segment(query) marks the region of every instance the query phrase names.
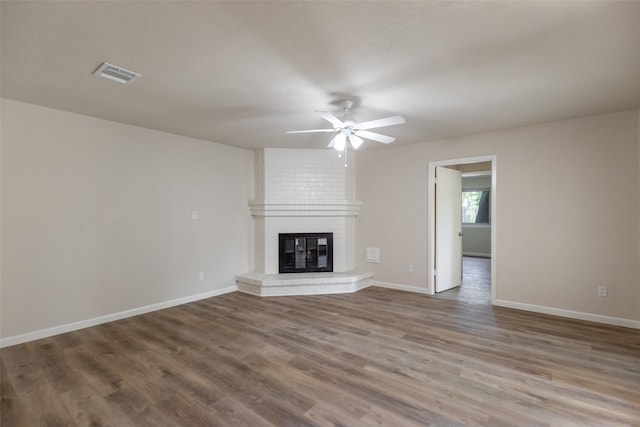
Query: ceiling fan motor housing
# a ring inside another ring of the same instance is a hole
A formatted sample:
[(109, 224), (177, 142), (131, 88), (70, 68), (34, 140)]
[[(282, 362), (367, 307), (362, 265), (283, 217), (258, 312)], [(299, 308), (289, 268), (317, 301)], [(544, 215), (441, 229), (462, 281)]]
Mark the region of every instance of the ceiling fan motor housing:
[(353, 105), (353, 101), (348, 99), (341, 101), (340, 104), (343, 109), (347, 110), (351, 109)]

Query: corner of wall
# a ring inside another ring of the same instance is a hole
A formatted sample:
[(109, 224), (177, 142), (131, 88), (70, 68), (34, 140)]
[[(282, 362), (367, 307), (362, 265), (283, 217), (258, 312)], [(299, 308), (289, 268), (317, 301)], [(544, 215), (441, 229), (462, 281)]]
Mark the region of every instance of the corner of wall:
[[(2, 225), (2, 187), (1, 183), (5, 181), (2, 178), (2, 142), (4, 138), (1, 131), (6, 128), (3, 124), (4, 119), (2, 113), (4, 102), (4, 98), (0, 98), (0, 307), (2, 307), (2, 285), (1, 287), (2, 279), (2, 247), (3, 235), (4, 231)], [(2, 310), (0, 310), (0, 337), (3, 336), (1, 327), (2, 323)]]
[[(638, 237), (637, 248), (638, 266), (638, 270), (640, 270), (640, 109), (637, 110), (636, 135), (638, 144), (637, 145), (637, 165), (638, 185), (637, 189), (638, 195)], [(635, 283), (638, 283), (636, 291), (636, 297), (637, 301), (636, 305), (637, 309), (636, 318), (640, 320), (640, 279)], [(640, 272), (636, 273), (640, 276)]]
[[(141, 307), (155, 307), (168, 301), (180, 301), (235, 286), (234, 276), (247, 270), (252, 262), (250, 253), (253, 236), (246, 200), (254, 195), (253, 154), (247, 150), (2, 98), (2, 220), (1, 229), (2, 264), (1, 339), (18, 336), (34, 337), (42, 331), (60, 331), (71, 325), (83, 325), (96, 319), (112, 319), (114, 313), (128, 313)], [(218, 241), (226, 241), (224, 251)]]
[(260, 149), (255, 151), (254, 158), (254, 199), (264, 199), (265, 195), (264, 176), (264, 161), (265, 157), (264, 153), (264, 149)]

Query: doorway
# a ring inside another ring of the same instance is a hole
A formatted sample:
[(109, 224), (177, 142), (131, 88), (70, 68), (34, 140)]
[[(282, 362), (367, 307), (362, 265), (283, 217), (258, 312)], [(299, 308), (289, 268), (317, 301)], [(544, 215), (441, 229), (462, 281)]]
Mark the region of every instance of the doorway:
[[(491, 172), (491, 196), (490, 200), (491, 220), (491, 228), (490, 273), (491, 303), (495, 303), (497, 292), (496, 267), (497, 260), (496, 256), (497, 250), (497, 242), (496, 238), (497, 224), (497, 190), (496, 186), (497, 168), (497, 159), (495, 155), (484, 156), (429, 162), (428, 191), (428, 211), (427, 209), (428, 220), (428, 294), (436, 294), (436, 282), (437, 278), (436, 259), (437, 248), (436, 229), (437, 222), (436, 207), (436, 168), (441, 167), (461, 167), (477, 163), (489, 163)], [(441, 235), (439, 244), (443, 244)], [(462, 196), (458, 193), (458, 197)]]
[(463, 263), (463, 277), (460, 286), (447, 291), (437, 293), (435, 296), (440, 299), (451, 300), (467, 304), (476, 305), (491, 305), (491, 292), (490, 285), (491, 277), (490, 258), (485, 257), (463, 256), (462, 265)]

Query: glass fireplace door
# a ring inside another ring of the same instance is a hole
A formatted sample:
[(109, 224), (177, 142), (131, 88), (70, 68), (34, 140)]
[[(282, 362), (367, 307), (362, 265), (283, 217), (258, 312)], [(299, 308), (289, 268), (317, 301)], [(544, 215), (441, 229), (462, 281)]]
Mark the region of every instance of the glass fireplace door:
[(306, 272), (329, 272), (333, 271), (332, 260), (332, 233), (308, 233), (306, 234), (299, 233), (295, 234), (279, 234), (279, 273)]

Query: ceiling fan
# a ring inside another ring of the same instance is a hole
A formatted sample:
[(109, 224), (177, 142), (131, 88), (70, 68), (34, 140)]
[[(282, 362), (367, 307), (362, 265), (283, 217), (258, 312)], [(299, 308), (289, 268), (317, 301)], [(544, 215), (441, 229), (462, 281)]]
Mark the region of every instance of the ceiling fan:
[(336, 136), (332, 139), (328, 146), (330, 148), (334, 148), (339, 151), (343, 151), (346, 147), (347, 139), (355, 150), (364, 142), (362, 138), (368, 139), (387, 144), (392, 143), (396, 138), (378, 133), (369, 131), (369, 129), (406, 123), (402, 116), (395, 116), (364, 122), (360, 123), (348, 119), (349, 111), (353, 105), (353, 101), (348, 99), (340, 102), (340, 106), (345, 110), (343, 121), (333, 114), (327, 111), (316, 110), (315, 112), (333, 125), (333, 129), (320, 129), (293, 131), (287, 131), (286, 134), (324, 132), (337, 132)]

